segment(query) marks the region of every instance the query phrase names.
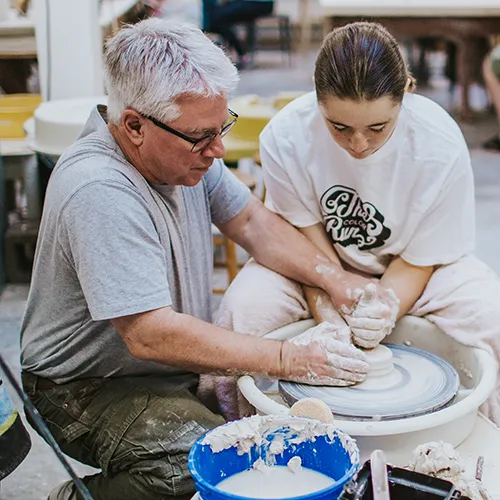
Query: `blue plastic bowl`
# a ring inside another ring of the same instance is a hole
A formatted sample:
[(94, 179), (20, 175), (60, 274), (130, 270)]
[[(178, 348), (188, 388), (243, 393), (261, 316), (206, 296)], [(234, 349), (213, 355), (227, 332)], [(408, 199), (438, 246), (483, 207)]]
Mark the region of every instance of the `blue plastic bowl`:
[[(253, 446), (248, 453), (238, 454), (237, 448), (233, 447), (214, 453), (210, 446), (202, 443), (206, 437), (217, 429), (211, 431), (197, 441), (191, 449), (188, 460), (189, 469), (195, 481), (196, 488), (203, 500), (238, 500), (248, 498), (224, 492), (217, 489), (217, 484), (228, 477), (252, 468), (255, 461), (261, 457), (265, 462), (270, 442), (278, 435), (285, 436), (285, 448), (283, 453), (275, 456), (275, 465), (286, 465), (293, 456), (300, 456), (303, 466), (324, 474), (333, 479), (334, 483), (329, 487), (308, 495), (292, 497), (296, 500), (330, 500), (339, 498), (343, 491), (344, 485), (352, 478), (359, 468), (359, 451), (353, 439), (342, 431), (330, 426), (333, 431), (332, 439), (327, 436), (321, 436), (296, 444), (288, 442), (295, 436), (288, 425), (278, 426), (266, 436), (262, 444)], [(291, 418), (275, 417), (285, 422)], [(346, 448), (343, 443), (351, 448), (351, 454)], [(228, 422), (223, 427), (233, 424)], [(301, 421), (309, 421), (300, 417)]]

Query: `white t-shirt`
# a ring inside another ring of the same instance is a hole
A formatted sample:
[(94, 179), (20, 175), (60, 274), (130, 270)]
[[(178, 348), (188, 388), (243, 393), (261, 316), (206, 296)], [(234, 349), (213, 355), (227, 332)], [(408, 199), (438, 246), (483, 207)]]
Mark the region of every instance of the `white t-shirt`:
[(298, 228), (307, 227), (322, 222), (340, 258), (355, 268), (376, 275), (382, 274), (395, 254), (417, 267), (451, 263), (474, 249), (475, 228), (473, 176), (468, 149), (458, 125), (440, 106), (423, 96), (411, 94), (405, 95), (396, 126), (391, 137), (378, 151), (363, 160), (353, 158), (334, 141), (321, 114), (314, 92), (299, 98), (280, 111), (265, 128), (260, 137), (261, 157), (267, 191), (266, 205)]

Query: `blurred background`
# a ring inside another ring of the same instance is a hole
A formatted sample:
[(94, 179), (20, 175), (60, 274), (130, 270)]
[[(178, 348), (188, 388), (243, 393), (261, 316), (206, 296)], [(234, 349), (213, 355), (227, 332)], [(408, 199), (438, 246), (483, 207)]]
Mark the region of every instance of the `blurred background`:
[[(76, 137), (93, 105), (105, 101), (101, 60), (103, 41), (125, 23), (133, 23), (148, 17), (177, 18), (197, 24), (216, 43), (225, 48), (241, 72), (241, 83), (229, 106), (241, 116), (239, 122), (225, 139), (227, 151), (225, 160), (235, 174), (263, 200), (265, 195), (260, 169), (258, 135), (270, 118), (291, 100), (311, 90), (314, 61), (322, 39), (332, 28), (356, 20), (379, 20), (398, 40), (404, 55), (417, 81), (417, 91), (435, 100), (457, 119), (471, 150), (476, 186), (477, 255), (496, 271), (500, 273), (500, 149), (498, 107), (500, 103), (500, 50), (495, 48), (500, 41), (500, 2), (496, 0), (279, 0), (263, 3), (262, 9), (249, 11), (240, 0), (221, 2), (192, 0), (0, 0), (0, 351), (19, 378), (19, 329), (27, 295), (45, 187), (58, 156)], [(0, 498), (7, 500), (37, 500), (46, 498), (51, 488), (68, 477), (47, 444), (32, 431), (33, 448), (21, 466), (1, 483)], [(248, 257), (235, 244), (214, 230), (214, 311), (227, 286)], [(88, 468), (72, 462), (79, 473), (89, 472)], [(17, 406), (22, 406), (8, 386)]]

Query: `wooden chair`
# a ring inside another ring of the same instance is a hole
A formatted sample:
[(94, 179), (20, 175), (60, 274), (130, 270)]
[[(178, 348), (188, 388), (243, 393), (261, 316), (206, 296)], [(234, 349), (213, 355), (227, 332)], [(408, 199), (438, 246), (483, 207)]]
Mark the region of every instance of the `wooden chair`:
[[(251, 56), (252, 67), (254, 65), (255, 53), (259, 50), (264, 50), (268, 47), (263, 44), (258, 44), (259, 33), (278, 31), (278, 48), (283, 56), (287, 56), (288, 64), (290, 67), (292, 63), (292, 29), (289, 15), (275, 14), (261, 17), (254, 22), (246, 24), (246, 34), (248, 49)], [(271, 46), (272, 50), (277, 47)]]
[(272, 106), (249, 100), (248, 102), (243, 98), (239, 98), (230, 103), (230, 106), (239, 116), (238, 120), (233, 128), (223, 140), (226, 151), (224, 158), (225, 164), (237, 164), (239, 160), (246, 158), (252, 158), (255, 153), (259, 151), (259, 135), (276, 112)]

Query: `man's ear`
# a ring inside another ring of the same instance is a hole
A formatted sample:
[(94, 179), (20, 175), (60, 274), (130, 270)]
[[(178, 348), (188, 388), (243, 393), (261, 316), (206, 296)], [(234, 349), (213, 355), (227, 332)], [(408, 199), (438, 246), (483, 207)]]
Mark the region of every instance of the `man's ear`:
[(144, 138), (144, 119), (139, 113), (134, 110), (126, 109), (122, 114), (122, 123), (125, 133), (134, 145), (139, 146), (143, 144)]

